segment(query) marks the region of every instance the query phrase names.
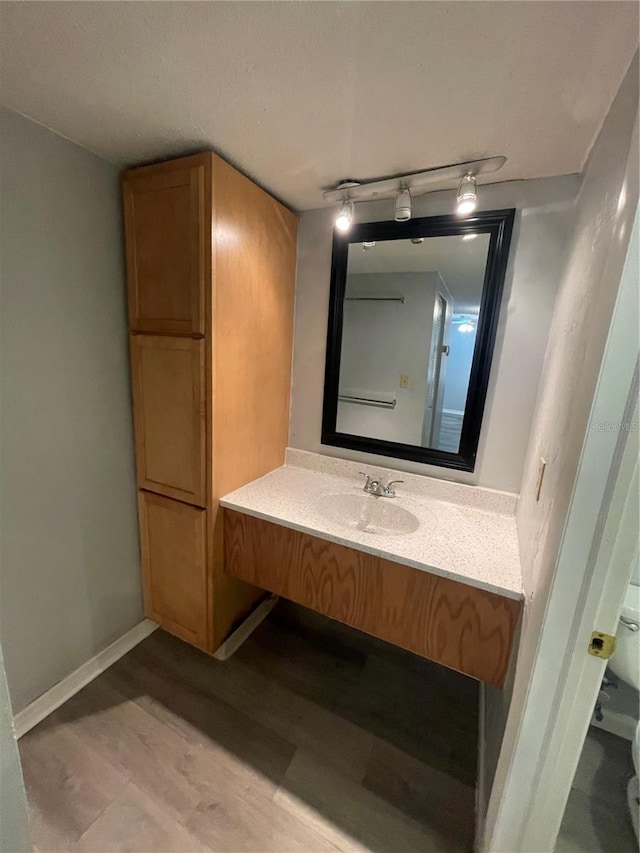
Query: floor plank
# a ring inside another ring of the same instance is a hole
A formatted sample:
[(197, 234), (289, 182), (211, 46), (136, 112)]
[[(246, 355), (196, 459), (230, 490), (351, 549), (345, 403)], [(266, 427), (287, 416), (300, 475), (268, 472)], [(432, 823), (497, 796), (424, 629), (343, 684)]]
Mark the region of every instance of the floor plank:
[[(371, 733), (342, 718), (329, 709), (284, 686), (266, 672), (268, 668), (268, 652), (264, 653), (264, 671), (246, 666), (239, 651), (233, 659), (233, 666), (212, 666), (210, 659), (185, 644), (176, 645), (171, 637), (159, 641), (152, 650), (147, 647), (137, 652), (137, 660), (146, 661), (146, 666), (162, 673), (165, 679), (179, 679), (194, 689), (222, 700), (230, 706), (284, 739), (287, 743), (323, 754), (342, 771), (355, 778), (362, 778), (373, 740)], [(287, 651), (287, 644), (283, 642), (282, 649)], [(289, 649), (286, 660), (292, 656)], [(131, 668), (131, 660), (126, 665)]]
[(430, 827), (445, 837), (457, 838), (462, 846), (472, 847), (474, 830), (475, 786), (463, 783), (454, 777), (408, 755), (389, 743), (378, 741), (373, 749), (362, 784), (365, 788), (426, 826)]
[(127, 783), (127, 779), (108, 762), (104, 762), (93, 750), (86, 749), (84, 743), (53, 714), (20, 741), (20, 752), (25, 782), (28, 791), (32, 818), (33, 843), (39, 849), (64, 849), (64, 845), (78, 841)]
[(118, 851), (118, 853), (145, 853), (153, 851), (171, 851), (171, 853), (203, 853), (210, 850), (184, 827), (181, 822), (177, 821), (133, 783), (129, 783), (120, 792), (76, 844), (69, 849), (69, 853), (96, 853), (100, 851)]
[(280, 604), (231, 660), (221, 663), (158, 630), (19, 741), (32, 818), (32, 834), (36, 853), (188, 853), (211, 849), (220, 853), (329, 853), (334, 850), (382, 853), (410, 853), (414, 851), (461, 853), (472, 850), (477, 731), (477, 685), (473, 681), (293, 605)]
[(303, 819), (310, 820), (310, 814), (314, 815), (314, 827), (336, 846), (342, 846), (346, 835), (347, 843), (355, 843), (359, 849), (370, 851), (401, 851), (405, 853), (437, 853), (461, 848), (457, 841), (441, 834), (437, 829), (415, 820), (382, 798), (375, 795), (362, 786), (353, 783), (322, 763), (318, 757), (299, 750), (291, 763), (282, 786), (276, 797), (276, 803), (285, 806), (294, 814), (300, 814), (299, 804), (304, 803)]

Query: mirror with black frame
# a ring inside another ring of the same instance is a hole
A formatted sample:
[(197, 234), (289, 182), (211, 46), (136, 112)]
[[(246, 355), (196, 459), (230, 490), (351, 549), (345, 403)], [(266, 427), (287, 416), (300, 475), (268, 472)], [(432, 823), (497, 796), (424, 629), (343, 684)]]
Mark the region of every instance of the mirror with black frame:
[(455, 216), (430, 217), (403, 222), (358, 223), (347, 233), (334, 233), (322, 433), (321, 443), (468, 471), (474, 471), (515, 210), (485, 211), (463, 220)]

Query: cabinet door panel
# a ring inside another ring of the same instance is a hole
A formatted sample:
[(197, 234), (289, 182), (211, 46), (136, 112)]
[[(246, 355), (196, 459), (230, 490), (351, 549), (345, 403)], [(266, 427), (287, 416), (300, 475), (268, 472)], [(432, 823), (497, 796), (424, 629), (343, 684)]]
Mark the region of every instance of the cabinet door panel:
[(129, 290), (129, 317), (131, 330), (161, 333), (205, 334), (204, 292), (206, 272), (205, 223), (205, 193), (206, 171), (203, 160), (187, 165), (184, 160), (167, 166), (152, 167), (141, 174), (130, 173), (124, 178), (123, 185)]
[(178, 637), (201, 648), (208, 649), (206, 549), (206, 514), (204, 510), (140, 490), (139, 495), (139, 507), (144, 587), (145, 615)]
[(206, 454), (205, 345), (204, 341), (186, 338), (133, 335), (131, 344), (137, 472), (139, 487), (201, 506), (206, 505)]

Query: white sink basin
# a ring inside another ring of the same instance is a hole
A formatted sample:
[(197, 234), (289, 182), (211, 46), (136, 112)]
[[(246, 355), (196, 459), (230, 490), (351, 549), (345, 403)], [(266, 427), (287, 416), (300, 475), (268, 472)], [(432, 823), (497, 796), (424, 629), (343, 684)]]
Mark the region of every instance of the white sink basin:
[(355, 494), (333, 494), (319, 497), (316, 504), (321, 515), (330, 522), (355, 530), (380, 536), (409, 535), (420, 528), (420, 521), (414, 514), (395, 503), (396, 499)]

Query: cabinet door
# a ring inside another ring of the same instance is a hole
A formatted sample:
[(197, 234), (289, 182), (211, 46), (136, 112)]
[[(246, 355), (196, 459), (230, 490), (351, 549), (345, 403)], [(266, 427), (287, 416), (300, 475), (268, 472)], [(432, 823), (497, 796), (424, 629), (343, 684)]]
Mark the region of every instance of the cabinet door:
[(123, 177), (123, 185), (129, 303), (129, 321), (132, 330), (161, 333), (205, 334), (205, 283), (207, 266), (206, 243), (206, 159), (204, 155), (129, 172)]
[(201, 506), (206, 505), (206, 452), (205, 341), (187, 338), (132, 335), (131, 347), (137, 474), (139, 487)]
[(208, 598), (206, 566), (206, 511), (147, 492), (139, 491), (139, 505), (145, 608), (145, 615), (176, 636), (201, 648), (208, 649)]

